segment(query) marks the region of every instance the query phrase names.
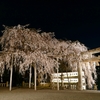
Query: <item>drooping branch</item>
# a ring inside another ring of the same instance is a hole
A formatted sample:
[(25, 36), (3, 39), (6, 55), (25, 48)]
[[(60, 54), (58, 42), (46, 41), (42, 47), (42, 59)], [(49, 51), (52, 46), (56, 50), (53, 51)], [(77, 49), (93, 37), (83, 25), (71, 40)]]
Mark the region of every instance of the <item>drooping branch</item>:
[[(39, 73), (48, 73), (50, 74), (54, 72), (54, 67), (57, 67), (58, 63), (59, 64), (59, 60), (62, 60), (68, 63), (68, 67), (72, 70), (70, 71), (77, 71), (78, 66), (78, 62), (82, 61), (83, 59), (90, 58), (90, 55), (86, 54), (86, 56), (81, 56), (81, 52), (85, 52), (88, 50), (86, 46), (78, 41), (74, 41), (74, 42), (67, 40), (59, 40), (54, 37), (54, 33), (48, 32), (48, 33), (37, 30), (26, 28), (28, 26), (17, 25), (19, 26), (9, 27), (5, 26), (5, 30), (3, 31), (3, 35), (0, 39), (0, 43), (2, 48), (2, 51), (7, 52), (9, 53), (1, 56), (0, 64), (0, 68), (3, 69), (2, 65), (3, 67), (4, 62), (6, 62), (8, 68), (9, 68), (11, 60), (11, 54), (15, 55), (14, 56), (14, 60), (13, 65), (17, 67), (18, 65), (21, 73), (28, 69), (29, 65), (36, 62), (37, 66), (36, 70), (37, 69)], [(87, 77), (89, 86), (91, 87), (91, 84), (93, 84), (93, 79), (91, 73), (94, 72), (95, 74), (95, 64), (90, 64), (86, 65), (86, 64), (82, 66), (82, 68), (85, 73), (86, 77)], [(60, 59), (57, 61), (56, 58)]]

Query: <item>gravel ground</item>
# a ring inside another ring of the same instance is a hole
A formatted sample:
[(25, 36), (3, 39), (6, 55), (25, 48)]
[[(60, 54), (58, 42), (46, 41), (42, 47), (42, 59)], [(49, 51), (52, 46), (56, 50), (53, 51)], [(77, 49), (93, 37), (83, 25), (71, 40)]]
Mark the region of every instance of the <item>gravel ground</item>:
[(14, 90), (10, 91), (6, 88), (0, 88), (0, 100), (100, 100), (100, 91), (94, 90), (79, 91), (77, 90), (62, 90), (56, 91), (58, 90), (43, 89), (35, 91), (34, 89), (22, 88), (14, 88), (12, 89)]

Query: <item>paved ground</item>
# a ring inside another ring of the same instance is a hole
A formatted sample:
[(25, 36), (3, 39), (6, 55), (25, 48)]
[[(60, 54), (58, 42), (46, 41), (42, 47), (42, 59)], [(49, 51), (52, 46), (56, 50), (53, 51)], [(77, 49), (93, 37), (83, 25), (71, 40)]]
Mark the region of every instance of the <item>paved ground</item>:
[(22, 88), (12, 88), (14, 89), (10, 92), (7, 88), (0, 88), (0, 100), (100, 100), (100, 91), (94, 90), (79, 91), (75, 90), (61, 90), (57, 91), (57, 90), (44, 89), (38, 90), (36, 91), (32, 89)]

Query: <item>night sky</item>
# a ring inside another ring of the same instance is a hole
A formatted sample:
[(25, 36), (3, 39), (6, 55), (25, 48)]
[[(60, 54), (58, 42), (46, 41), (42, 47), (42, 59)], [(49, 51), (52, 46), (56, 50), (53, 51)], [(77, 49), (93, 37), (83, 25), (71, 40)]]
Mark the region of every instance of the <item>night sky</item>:
[(33, 1), (27, 0), (20, 0), (15, 2), (14, 0), (12, 1), (8, 0), (8, 1), (6, 0), (6, 2), (2, 1), (2, 3), (0, 0), (0, 31), (1, 31), (5, 28), (2, 27), (3, 24), (9, 26), (15, 26), (19, 24), (23, 25), (27, 24), (31, 24), (30, 25), (29, 27), (39, 29), (39, 27), (42, 31), (49, 32), (53, 32), (55, 33), (55, 37), (59, 39), (66, 39), (74, 41), (77, 40), (84, 44), (90, 49), (100, 47), (100, 8), (98, 3), (86, 2), (83, 1), (79, 2), (74, 2), (74, 0), (71, 3), (71, 0), (67, 1), (69, 0), (31, 0)]

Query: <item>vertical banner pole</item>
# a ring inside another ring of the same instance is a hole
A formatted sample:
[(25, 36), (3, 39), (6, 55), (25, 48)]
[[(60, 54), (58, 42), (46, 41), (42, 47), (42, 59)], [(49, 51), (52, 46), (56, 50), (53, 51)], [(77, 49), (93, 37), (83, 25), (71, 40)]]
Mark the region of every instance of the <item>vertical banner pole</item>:
[(30, 68), (29, 71), (30, 69), (29, 73), (30, 71), (29, 76), (29, 88), (31, 88), (31, 79), (32, 75), (31, 66), (30, 64)]

